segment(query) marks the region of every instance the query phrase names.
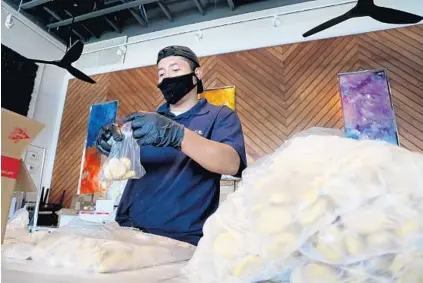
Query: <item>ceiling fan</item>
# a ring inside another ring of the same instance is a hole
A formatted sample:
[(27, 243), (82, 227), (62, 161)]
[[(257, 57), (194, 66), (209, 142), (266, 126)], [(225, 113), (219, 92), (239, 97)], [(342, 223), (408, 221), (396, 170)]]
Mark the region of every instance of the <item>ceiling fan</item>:
[(334, 26), (340, 23), (353, 18), (363, 17), (367, 16), (384, 23), (393, 24), (414, 24), (420, 22), (423, 18), (422, 16), (417, 15), (402, 11), (384, 7), (381, 7), (374, 4), (374, 0), (358, 0), (356, 6), (344, 14), (328, 21), (310, 30), (303, 34), (303, 37), (307, 37), (317, 33)]
[(57, 66), (66, 70), (76, 78), (81, 80), (92, 84), (97, 83), (93, 79), (71, 65), (73, 63), (77, 61), (80, 57), (82, 53), (84, 44), (80, 41), (76, 41), (66, 52), (62, 59), (58, 61), (57, 60), (53, 61), (48, 61), (33, 59), (27, 59), (36, 63), (41, 63), (53, 65)]

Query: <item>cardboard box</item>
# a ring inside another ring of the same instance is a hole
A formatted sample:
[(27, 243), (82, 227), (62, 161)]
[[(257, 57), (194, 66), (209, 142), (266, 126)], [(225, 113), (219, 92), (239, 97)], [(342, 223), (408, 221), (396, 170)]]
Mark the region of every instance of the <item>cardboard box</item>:
[(38, 122), (32, 120), (28, 118), (2, 108), (1, 113), (1, 194), (2, 207), (1, 205), (1, 242), (2, 244), (6, 228), (11, 201), (14, 191), (22, 191), (27, 192), (36, 191), (36, 187), (21, 157), (27, 147), (35, 138), (43, 128), (44, 126)]

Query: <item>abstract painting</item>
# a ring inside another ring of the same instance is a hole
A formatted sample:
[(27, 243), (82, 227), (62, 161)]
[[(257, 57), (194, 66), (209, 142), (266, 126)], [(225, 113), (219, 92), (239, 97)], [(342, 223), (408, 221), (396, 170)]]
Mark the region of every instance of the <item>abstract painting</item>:
[(96, 151), (95, 142), (97, 135), (101, 127), (109, 123), (115, 122), (118, 109), (118, 102), (115, 101), (104, 103), (91, 105), (88, 123), (86, 144), (82, 164), (80, 179), (79, 190), (78, 189), (79, 194), (90, 194), (103, 192), (105, 190), (101, 186), (98, 178), (100, 173), (101, 159), (101, 154)]
[(397, 128), (388, 78), (386, 70), (374, 70), (372, 71), (364, 71), (349, 73), (339, 74), (338, 79), (340, 90), (345, 132), (347, 137), (355, 139), (367, 139), (384, 141), (395, 145), (399, 145), (398, 133)]
[(232, 109), (233, 110), (235, 110), (235, 87), (231, 86), (233, 87), (225, 87), (210, 89), (205, 90), (203, 93), (199, 94), (199, 98), (206, 98), (207, 101), (211, 104), (221, 106), (219, 105), (224, 105)]

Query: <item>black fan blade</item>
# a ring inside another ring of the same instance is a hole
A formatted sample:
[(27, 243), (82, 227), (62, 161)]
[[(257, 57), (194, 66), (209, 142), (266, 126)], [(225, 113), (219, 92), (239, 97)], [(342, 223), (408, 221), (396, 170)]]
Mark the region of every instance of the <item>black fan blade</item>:
[(46, 64), (55, 65), (64, 69), (65, 69), (75, 77), (81, 80), (92, 84), (96, 83), (94, 80), (77, 69), (72, 66), (71, 64), (79, 59), (82, 53), (84, 44), (80, 41), (76, 41), (72, 46), (65, 54), (63, 58), (59, 61), (49, 61), (34, 59), (28, 59), (31, 61), (37, 63), (41, 63)]
[(27, 59), (35, 63), (40, 63), (54, 65), (58, 66), (58, 63), (60, 62), (54, 61), (49, 61), (34, 59)]
[(348, 12), (338, 17), (332, 19), (310, 30), (303, 34), (303, 37), (307, 37), (317, 33), (334, 26), (340, 23), (350, 19), (352, 18), (351, 13), (351, 11), (348, 11)]
[(30, 60), (37, 63), (41, 63), (53, 65), (57, 66), (66, 70), (70, 73), (75, 77), (83, 81), (93, 84), (97, 82), (95, 81), (85, 74), (72, 66), (73, 65), (67, 64), (62, 63), (64, 62), (50, 61), (39, 60), (33, 59), (28, 59)]
[(375, 8), (371, 11), (369, 16), (376, 20), (384, 23), (393, 24), (414, 24), (419, 22), (423, 20), (423, 17), (421, 16), (398, 10), (393, 9), (384, 7), (375, 6)]
[(76, 62), (80, 57), (83, 51), (84, 44), (79, 40), (75, 42), (65, 54), (63, 58), (60, 61), (61, 63), (65, 65), (69, 65), (72, 63)]
[(74, 67), (70, 65), (68, 66), (66, 66), (65, 69), (76, 78), (80, 79), (80, 80), (93, 84), (97, 82), (95, 81), (85, 74)]

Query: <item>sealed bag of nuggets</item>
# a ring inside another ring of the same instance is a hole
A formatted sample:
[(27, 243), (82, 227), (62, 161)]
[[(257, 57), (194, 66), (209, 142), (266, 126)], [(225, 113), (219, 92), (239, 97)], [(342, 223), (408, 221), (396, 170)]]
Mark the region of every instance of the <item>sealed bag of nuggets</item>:
[(132, 133), (131, 123), (126, 123), (119, 129), (122, 133), (123, 137), (122, 141), (116, 141), (112, 139), (112, 147), (109, 156), (102, 166), (100, 176), (100, 180), (104, 182), (131, 179), (138, 179), (144, 176), (146, 172), (141, 164), (140, 155), (140, 148), (135, 139), (133, 138)]

